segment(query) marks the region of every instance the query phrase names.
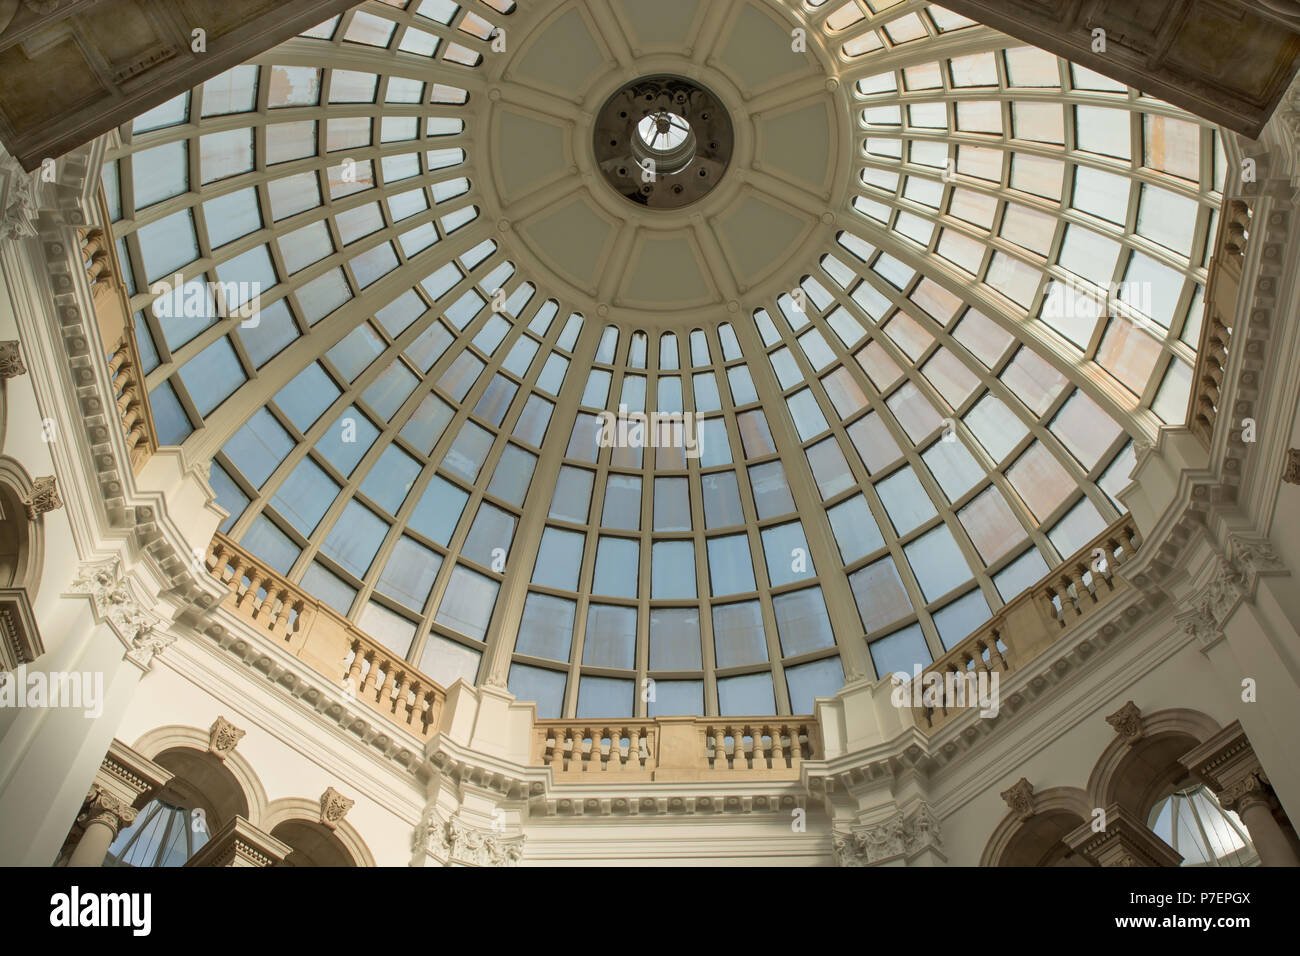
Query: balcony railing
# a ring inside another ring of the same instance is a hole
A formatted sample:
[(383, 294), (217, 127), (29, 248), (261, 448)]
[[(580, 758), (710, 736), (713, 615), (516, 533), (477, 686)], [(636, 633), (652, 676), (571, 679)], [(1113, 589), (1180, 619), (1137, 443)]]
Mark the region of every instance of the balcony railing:
[(133, 472), (138, 473), (158, 447), (145, 381), (134, 333), (134, 323), (112, 244), (108, 213), (101, 188), (97, 195), (96, 211), (100, 224), (78, 230), (79, 254), (90, 283), (96, 320), (101, 340), (101, 350), (106, 358), (114, 392), (113, 396), (130, 456)]
[(601, 721), (556, 719), (538, 720), (533, 727), (532, 765), (550, 767), (559, 782), (635, 779), (650, 781), (718, 780), (744, 774), (746, 779), (798, 779), (802, 761), (822, 757), (821, 729), (814, 717), (739, 718), (682, 717)]
[[(914, 708), (918, 726), (936, 729), (960, 712), (962, 703), (970, 710), (969, 674), (1016, 671), (1051, 645), (1062, 633), (1092, 615), (1128, 586), (1114, 571), (1133, 558), (1140, 544), (1137, 527), (1127, 514), (1017, 598), (1000, 609), (996, 615), (923, 671), (920, 679), (924, 689), (927, 675), (935, 674), (931, 681), (938, 703), (930, 707), (928, 698), (920, 708)], [(953, 680), (950, 687), (944, 679), (949, 673), (967, 682), (964, 686)], [(917, 700), (911, 687), (907, 701)]]
[(354, 627), (350, 622), (293, 585), (275, 571), (219, 533), (208, 547), (207, 569), (233, 592), (231, 608), (255, 626), (264, 636), (303, 661), (338, 687), (341, 699), (355, 700), (425, 741), (437, 732), (445, 698), (444, 690), (406, 660)]
[(1251, 209), (1244, 201), (1232, 199), (1224, 205), (1213, 255), (1211, 259), (1205, 295), (1205, 310), (1187, 415), (1188, 426), (1206, 448), (1210, 446), (1222, 398), (1222, 390), (1242, 276), (1243, 258), (1251, 227)]

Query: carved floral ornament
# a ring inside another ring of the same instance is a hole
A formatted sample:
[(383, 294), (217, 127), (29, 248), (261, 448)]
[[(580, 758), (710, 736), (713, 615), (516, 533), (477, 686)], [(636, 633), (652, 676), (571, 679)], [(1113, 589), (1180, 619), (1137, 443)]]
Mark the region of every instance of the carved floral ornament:
[(25, 507), (29, 520), (35, 520), (43, 514), (62, 507), (63, 503), (57, 489), (56, 476), (37, 477), (33, 482), (33, 488), (30, 494), (21, 499)]
[(1142, 720), (1139, 708), (1130, 700), (1115, 713), (1106, 717), (1106, 721), (1114, 728), (1117, 734), (1130, 744), (1135, 742), (1143, 737)]
[(923, 803), (916, 811), (906, 816), (900, 811), (886, 820), (855, 829), (849, 833), (836, 833), (833, 837), (833, 850), (837, 865), (845, 867), (867, 866), (902, 856), (908, 858), (925, 849), (940, 849), (942, 844), (940, 825), (929, 806)]
[(1004, 791), (1000, 795), (1010, 808), (1021, 820), (1025, 820), (1033, 815), (1033, 787), (1023, 776), (1011, 787)]
[(105, 561), (80, 565), (77, 577), (70, 588), (70, 593), (87, 595), (91, 598), (97, 617), (107, 622), (127, 647), (126, 657), (147, 670), (151, 665), (153, 657), (175, 642), (175, 636), (166, 632), (161, 618), (147, 610), (127, 579), (123, 576), (119, 557)]
[(1291, 448), (1287, 451), (1282, 478), (1284, 482), (1300, 485), (1300, 449)]
[(327, 788), (320, 798), (320, 823), (333, 831), (338, 825), (342, 822), (348, 811), (356, 803), (352, 799), (345, 797), (331, 786)]
[(0, 378), (5, 380), (26, 374), (27, 369), (21, 355), (20, 342), (16, 340), (0, 341)]
[(222, 716), (218, 716), (210, 728), (209, 752), (223, 760), (233, 751), (246, 732), (236, 727)]

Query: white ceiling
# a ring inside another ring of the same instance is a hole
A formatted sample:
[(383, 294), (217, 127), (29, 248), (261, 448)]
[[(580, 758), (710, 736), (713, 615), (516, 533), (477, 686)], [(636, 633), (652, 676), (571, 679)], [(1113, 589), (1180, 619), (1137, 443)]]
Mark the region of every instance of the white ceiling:
[[(488, 120), (491, 182), (485, 189), (488, 209), (511, 252), (558, 279), (558, 290), (604, 314), (653, 328), (681, 327), (738, 307), (738, 297), (776, 292), (774, 282), (787, 279), (791, 261), (808, 261), (827, 246), (829, 211), (840, 203), (847, 174), (847, 103), (841, 105), (832, 66), (813, 40), (807, 53), (792, 50), (792, 30), (799, 26), (782, 3), (747, 0), (722, 5), (691, 0), (569, 0), (519, 10), (507, 36), (507, 55), (490, 60)], [(591, 146), (592, 119), (607, 98), (627, 81), (654, 73), (675, 73), (704, 84), (726, 104), (737, 136), (732, 163), (719, 186), (701, 201), (679, 210), (642, 209), (624, 200), (597, 174)]]

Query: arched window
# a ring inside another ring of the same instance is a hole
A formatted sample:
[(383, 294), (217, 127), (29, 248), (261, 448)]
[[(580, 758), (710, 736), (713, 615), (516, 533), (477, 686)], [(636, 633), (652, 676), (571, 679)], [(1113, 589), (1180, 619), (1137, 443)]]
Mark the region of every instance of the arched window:
[(139, 813), (134, 822), (119, 833), (110, 848), (104, 865), (136, 867), (181, 867), (199, 849), (208, 842), (210, 834), (204, 812), (200, 809), (189, 809), (168, 797), (162, 797), (149, 802)]
[(1198, 786), (1174, 792), (1152, 808), (1148, 823), (1151, 830), (1183, 856), (1183, 866), (1256, 866), (1260, 863), (1244, 825), (1236, 813), (1224, 810), (1206, 787)]

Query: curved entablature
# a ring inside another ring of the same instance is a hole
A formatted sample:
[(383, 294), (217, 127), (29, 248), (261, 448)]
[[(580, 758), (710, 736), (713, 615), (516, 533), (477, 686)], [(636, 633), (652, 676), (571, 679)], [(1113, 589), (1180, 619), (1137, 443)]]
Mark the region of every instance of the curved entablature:
[[(1226, 165), (1217, 130), (1185, 113), (923, 2), (824, 5), (664, 2), (651, 23), (638, 3), (508, 5), (371, 1), (137, 119), (110, 153), (103, 177), (159, 440), (207, 461), (230, 539), (438, 682), (501, 680), (546, 716), (805, 713), (854, 673), (911, 671), (943, 655), (1001, 607), (1117, 519), (1137, 440), (1184, 419)], [(670, 72), (706, 82), (737, 125), (735, 155), (716, 190), (682, 210), (639, 209), (584, 171), (591, 169), (589, 114), (635, 76)]]

